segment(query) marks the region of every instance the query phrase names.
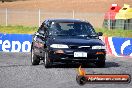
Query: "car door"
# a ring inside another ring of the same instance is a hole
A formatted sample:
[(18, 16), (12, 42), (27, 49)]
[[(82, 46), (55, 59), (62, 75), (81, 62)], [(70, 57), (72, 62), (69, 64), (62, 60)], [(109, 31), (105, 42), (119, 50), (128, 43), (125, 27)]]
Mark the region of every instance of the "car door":
[(44, 49), (45, 45), (46, 37), (47, 34), (46, 34), (44, 26), (42, 26), (42, 28), (41, 26), (35, 34), (33, 38), (33, 42), (34, 50), (35, 54), (41, 57), (45, 56), (43, 55), (44, 53)]

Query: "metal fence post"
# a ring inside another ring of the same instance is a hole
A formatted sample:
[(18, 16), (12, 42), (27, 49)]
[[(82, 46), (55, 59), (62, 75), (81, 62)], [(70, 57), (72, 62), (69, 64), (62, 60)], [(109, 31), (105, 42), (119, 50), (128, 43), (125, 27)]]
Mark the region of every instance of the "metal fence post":
[(6, 26), (8, 26), (8, 9), (6, 7)]
[(41, 20), (41, 12), (39, 8), (39, 20), (38, 18), (39, 24), (39, 28), (40, 26), (41, 22), (40, 24)]
[(109, 16), (108, 23), (108, 27), (109, 31), (111, 29), (110, 25), (111, 27), (110, 17), (110, 13), (109, 11)]
[(75, 13), (74, 9), (72, 13), (73, 15), (73, 20), (75, 17)]

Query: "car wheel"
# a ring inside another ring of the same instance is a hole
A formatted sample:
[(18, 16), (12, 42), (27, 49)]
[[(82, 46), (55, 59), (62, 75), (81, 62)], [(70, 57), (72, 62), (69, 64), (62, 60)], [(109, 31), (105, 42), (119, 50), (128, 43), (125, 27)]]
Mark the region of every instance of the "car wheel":
[(39, 65), (40, 61), (40, 58), (36, 55), (34, 53), (33, 48), (31, 51), (31, 61), (32, 65)]
[(97, 61), (96, 64), (97, 67), (105, 67), (105, 60), (99, 60), (101, 61)]
[(46, 51), (45, 50), (44, 59), (44, 64), (45, 68), (48, 68), (52, 66), (50, 65), (52, 65), (50, 60), (48, 56), (48, 52)]

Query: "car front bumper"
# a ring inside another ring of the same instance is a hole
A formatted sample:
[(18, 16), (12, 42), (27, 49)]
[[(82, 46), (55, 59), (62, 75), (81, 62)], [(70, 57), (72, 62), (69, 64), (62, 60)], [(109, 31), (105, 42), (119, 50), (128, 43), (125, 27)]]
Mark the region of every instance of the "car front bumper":
[[(105, 50), (77, 50), (65, 49), (61, 50), (63, 49), (60, 49), (61, 52), (57, 52), (57, 53), (55, 52), (60, 50), (58, 49), (52, 49), (48, 51), (49, 59), (54, 62), (93, 62), (101, 60), (105, 60), (106, 52)], [(87, 53), (87, 57), (75, 57), (74, 52), (83, 52)]]

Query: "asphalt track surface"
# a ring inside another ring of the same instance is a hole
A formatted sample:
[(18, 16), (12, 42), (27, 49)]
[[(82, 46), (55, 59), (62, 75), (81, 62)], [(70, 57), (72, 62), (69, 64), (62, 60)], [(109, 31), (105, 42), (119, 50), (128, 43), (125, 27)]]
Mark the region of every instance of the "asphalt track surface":
[[(70, 65), (67, 66), (63, 64), (59, 65), (55, 65), (55, 67), (47, 69), (46, 70), (44, 66), (42, 61), (39, 66), (32, 66), (30, 62), (30, 53), (6, 53), (0, 52), (0, 88), (132, 88), (132, 83), (126, 84), (86, 84), (82, 86), (78, 85), (76, 81), (77, 67), (78, 69), (79, 65), (80, 64)], [(92, 74), (128, 74), (132, 75), (132, 58), (123, 58), (107, 56), (106, 65), (106, 67), (104, 68), (98, 68), (94, 65), (93, 64), (89, 64), (85, 66), (83, 66), (87, 72), (87, 73)]]

